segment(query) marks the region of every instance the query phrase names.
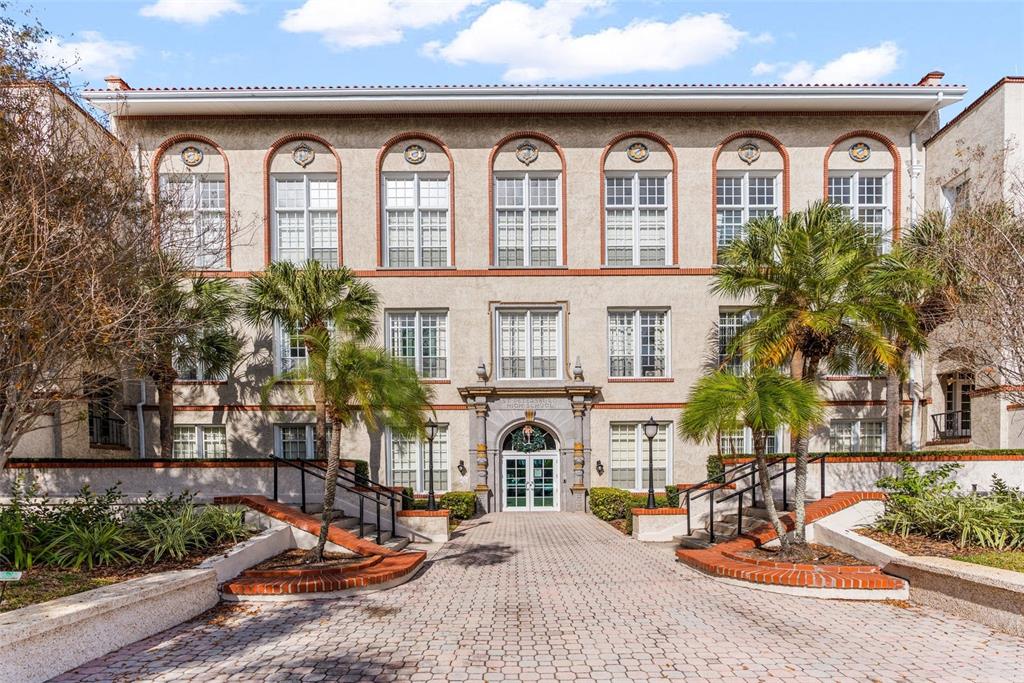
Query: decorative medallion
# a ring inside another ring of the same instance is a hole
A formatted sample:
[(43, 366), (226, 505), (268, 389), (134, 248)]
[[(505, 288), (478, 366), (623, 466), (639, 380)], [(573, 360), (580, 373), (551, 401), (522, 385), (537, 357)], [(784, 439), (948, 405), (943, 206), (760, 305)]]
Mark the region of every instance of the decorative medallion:
[(180, 155), (181, 160), (186, 166), (193, 167), (198, 165), (203, 161), (204, 155), (202, 151), (196, 146), (189, 145), (183, 149)]
[(537, 146), (530, 142), (524, 142), (517, 147), (516, 150), (515, 155), (518, 160), (525, 165), (529, 165), (538, 159), (539, 153)]
[(869, 145), (863, 142), (857, 142), (850, 147), (849, 151), (849, 155), (851, 159), (857, 162), (864, 162), (870, 157), (871, 153)]
[(417, 144), (413, 144), (406, 147), (404, 151), (404, 157), (407, 162), (413, 164), (419, 164), (423, 162), (427, 156), (424, 148)]
[(315, 158), (315, 151), (310, 147), (304, 143), (295, 148), (292, 153), (292, 157), (294, 162), (304, 168), (311, 164)]
[(645, 161), (649, 155), (649, 149), (644, 143), (638, 142), (634, 142), (627, 147), (626, 152), (627, 157), (632, 161), (638, 163)]
[(752, 142), (748, 142), (740, 145), (737, 151), (739, 156), (742, 161), (749, 165), (755, 162), (759, 158), (761, 153), (758, 145)]

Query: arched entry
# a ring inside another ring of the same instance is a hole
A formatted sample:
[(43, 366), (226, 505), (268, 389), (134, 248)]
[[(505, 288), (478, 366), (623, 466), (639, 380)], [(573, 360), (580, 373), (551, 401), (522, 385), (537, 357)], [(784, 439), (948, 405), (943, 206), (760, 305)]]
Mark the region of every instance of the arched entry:
[(560, 467), (557, 443), (551, 433), (535, 423), (525, 423), (510, 430), (502, 440), (501, 451), (501, 477), (502, 511), (556, 511), (560, 509)]

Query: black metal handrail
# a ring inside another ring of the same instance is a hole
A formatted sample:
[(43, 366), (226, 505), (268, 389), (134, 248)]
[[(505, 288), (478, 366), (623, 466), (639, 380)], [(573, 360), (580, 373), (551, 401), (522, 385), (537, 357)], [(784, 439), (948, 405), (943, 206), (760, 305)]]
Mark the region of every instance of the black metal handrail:
[[(753, 477), (754, 473), (755, 461), (751, 460), (724, 470), (721, 474), (709, 478), (687, 489), (685, 495), (685, 503), (687, 527), (687, 535), (692, 534), (690, 509), (692, 501), (709, 495), (709, 517), (712, 526), (710, 534), (711, 540), (714, 540), (713, 522), (714, 516), (715, 494), (725, 488), (735, 486), (736, 482)], [(786, 456), (768, 462), (769, 468), (786, 458)]]
[[(364, 535), (365, 522), (364, 505), (367, 500), (376, 506), (376, 541), (378, 545), (382, 543), (381, 508), (385, 501), (390, 510), (391, 534), (397, 536), (396, 521), (397, 503), (401, 497), (388, 487), (380, 484), (365, 476), (339, 467), (336, 478), (336, 486), (343, 490), (356, 494), (359, 500), (359, 537)], [(287, 459), (271, 454), (270, 458), (273, 462), (273, 500), (278, 501), (279, 475), (279, 463), (300, 470), (300, 486), (301, 510), (306, 513), (306, 492), (305, 477), (307, 473), (322, 481), (326, 481), (326, 468), (318, 463), (300, 459)]]
[[(751, 507), (756, 506), (756, 495), (757, 489), (762, 483), (757, 477), (756, 467), (752, 483), (745, 488), (739, 489), (720, 499), (718, 503), (723, 503), (735, 497), (739, 498), (737, 509), (737, 534), (742, 533), (743, 511), (744, 496), (747, 491), (751, 491)], [(787, 491), (788, 487), (787, 476), (789, 472), (795, 471), (796, 467), (795, 461), (791, 468), (788, 461), (791, 456), (787, 455), (773, 461), (770, 465), (780, 462), (784, 463), (782, 471), (774, 474), (769, 474), (768, 481), (770, 482), (779, 477), (783, 478), (782, 490), (783, 496), (783, 511), (788, 507), (788, 500)], [(808, 458), (807, 465), (820, 461), (820, 498), (824, 498), (826, 489), (826, 466), (827, 454), (822, 453)], [(709, 542), (714, 542), (715, 538), (713, 516), (710, 520)]]
[(937, 413), (931, 415), (932, 420), (935, 431), (936, 438), (943, 439), (966, 438), (971, 436), (970, 413), (961, 410), (943, 412)]

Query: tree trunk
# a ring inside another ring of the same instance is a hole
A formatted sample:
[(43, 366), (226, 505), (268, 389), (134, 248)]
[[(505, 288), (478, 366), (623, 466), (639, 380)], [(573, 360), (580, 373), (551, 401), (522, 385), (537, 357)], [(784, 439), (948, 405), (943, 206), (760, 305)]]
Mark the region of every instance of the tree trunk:
[[(782, 553), (787, 553), (790, 548), (790, 542), (787, 536), (786, 530), (781, 521), (775, 505), (767, 464), (765, 445), (767, 434), (764, 430), (754, 431), (754, 453), (759, 476), (762, 495), (770, 522), (775, 530), (780, 541)], [(737, 533), (741, 533), (743, 529), (739, 529)]]
[[(806, 513), (806, 491), (809, 444), (809, 435), (801, 432), (798, 437), (795, 450), (794, 493), (794, 529), (793, 546), (802, 546), (806, 545), (806, 531), (805, 527)], [(799, 370), (801, 375), (795, 378), (804, 381), (816, 381), (820, 361), (819, 357), (807, 356)]]
[(899, 369), (895, 368), (888, 368), (886, 379), (886, 451), (893, 452), (902, 450), (901, 428), (902, 416), (900, 401), (900, 395), (901, 385)]
[[(152, 374), (156, 387), (158, 407), (160, 453), (163, 458), (173, 458), (174, 426), (174, 405), (173, 384), (178, 374), (172, 369), (165, 368)], [(144, 425), (140, 425), (139, 429), (144, 429)]]
[(314, 381), (313, 386), (313, 393), (315, 408), (314, 443), (314, 454), (317, 460), (323, 460), (327, 455), (326, 426), (327, 421), (326, 414), (326, 408), (325, 389), (322, 383), (318, 381)]
[(332, 434), (331, 445), (327, 457), (327, 463), (321, 523), (317, 545), (307, 553), (304, 561), (309, 564), (322, 562), (324, 550), (333, 516), (334, 506), (336, 498), (337, 476), (339, 471), (341, 431), (339, 422), (336, 415), (332, 415)]

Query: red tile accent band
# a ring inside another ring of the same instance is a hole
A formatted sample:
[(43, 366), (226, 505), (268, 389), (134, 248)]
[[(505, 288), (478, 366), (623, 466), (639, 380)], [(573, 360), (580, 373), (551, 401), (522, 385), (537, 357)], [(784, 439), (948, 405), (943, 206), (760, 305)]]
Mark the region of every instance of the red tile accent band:
[[(976, 454), (953, 451), (940, 453), (859, 455), (853, 456), (830, 456), (827, 461), (828, 464), (863, 463), (894, 462), (967, 462), (979, 461), (1006, 462), (1024, 461), (1024, 453), (984, 454)], [(731, 465), (751, 462), (753, 458), (724, 458), (722, 464)], [(794, 463), (796, 459), (789, 457), (786, 462)]]
[(402, 510), (397, 513), (397, 517), (449, 517), (450, 511), (446, 509), (430, 510), (411, 509), (409, 510)]
[(686, 515), (687, 511), (686, 508), (672, 507), (666, 507), (650, 509), (637, 507), (630, 510), (634, 516), (673, 516)]

